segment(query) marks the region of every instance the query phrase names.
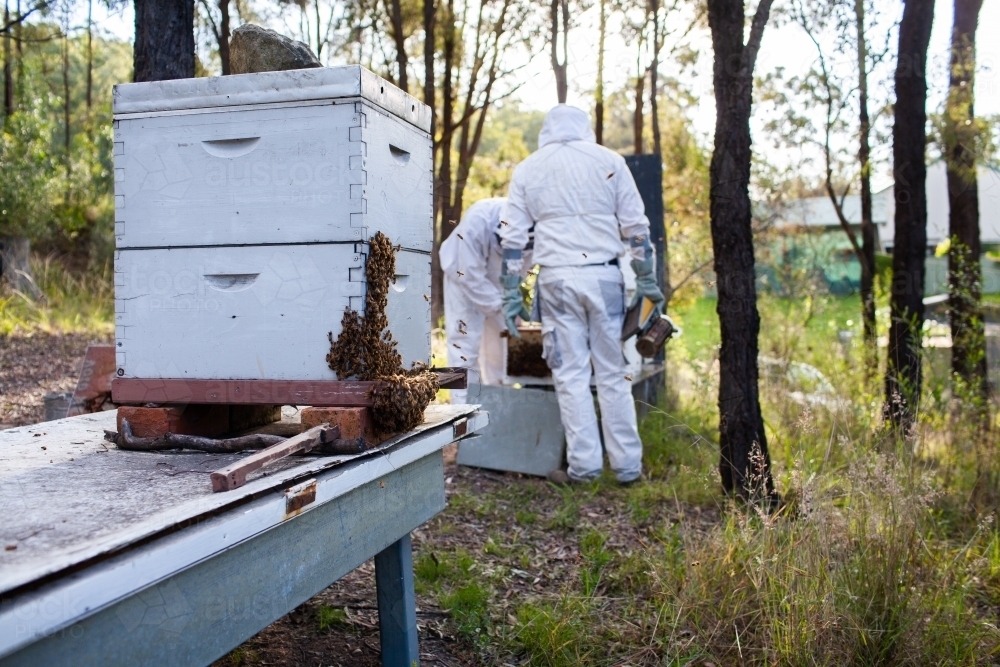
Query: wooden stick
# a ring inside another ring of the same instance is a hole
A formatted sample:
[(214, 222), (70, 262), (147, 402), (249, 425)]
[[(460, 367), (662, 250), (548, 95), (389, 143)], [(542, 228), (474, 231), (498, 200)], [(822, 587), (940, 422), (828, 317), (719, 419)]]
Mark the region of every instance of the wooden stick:
[(247, 475), (267, 464), (293, 454), (307, 452), (321, 444), (322, 441), (331, 441), (340, 438), (339, 426), (332, 427), (327, 424), (321, 424), (282, 442), (271, 446), (212, 473), (211, 478), (214, 492), (227, 491), (237, 488), (245, 484)]
[(262, 434), (254, 434), (228, 439), (213, 439), (188, 435), (169, 433), (157, 438), (141, 438), (133, 435), (127, 419), (122, 419), (122, 432), (105, 431), (105, 440), (112, 442), (121, 449), (135, 451), (158, 451), (180, 449), (189, 449), (212, 453), (230, 453), (256, 449), (262, 449), (285, 441), (287, 438), (281, 436)]

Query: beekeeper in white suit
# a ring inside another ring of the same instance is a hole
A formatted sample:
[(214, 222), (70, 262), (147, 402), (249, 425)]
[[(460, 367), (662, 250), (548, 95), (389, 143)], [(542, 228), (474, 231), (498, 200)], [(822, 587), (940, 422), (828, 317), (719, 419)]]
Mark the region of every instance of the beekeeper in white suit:
[[(502, 294), (500, 285), (501, 259), (499, 231), (506, 198), (492, 198), (478, 201), (467, 210), (460, 223), (442, 244), (439, 256), (444, 277), (445, 319), (449, 366), (470, 368), (469, 382), (499, 385), (503, 374), (503, 354), (500, 334), (505, 328), (502, 312)], [(467, 390), (451, 390), (451, 403), (466, 403)]]
[(601, 440), (590, 387), (593, 368), (601, 414), (605, 449), (617, 481), (630, 484), (641, 476), (642, 445), (638, 434), (636, 414), (620, 338), (625, 312), (623, 275), (618, 265), (620, 256), (629, 256), (638, 283), (633, 301), (645, 296), (662, 307), (664, 298), (657, 285), (647, 217), (632, 175), (621, 155), (596, 144), (588, 115), (580, 109), (560, 104), (548, 113), (539, 136), (538, 150), (515, 168), (500, 233), (504, 263), (502, 277), (504, 317), (513, 336), (516, 317), (528, 317), (517, 286), (529, 229), (534, 226), (534, 263), (541, 267), (537, 282), (543, 337), (543, 354), (552, 372), (567, 442), (568, 471), (553, 470), (548, 478), (559, 483), (592, 479), (601, 473), (603, 466)]

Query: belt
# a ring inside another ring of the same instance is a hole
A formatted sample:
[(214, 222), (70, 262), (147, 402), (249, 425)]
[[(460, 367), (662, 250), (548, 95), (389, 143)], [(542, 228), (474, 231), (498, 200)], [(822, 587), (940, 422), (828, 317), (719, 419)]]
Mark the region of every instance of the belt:
[(588, 264), (580, 265), (560, 265), (545, 267), (547, 266), (541, 266), (542, 269), (547, 268), (575, 268), (591, 266), (619, 266), (619, 259), (616, 257), (612, 259), (605, 262)]

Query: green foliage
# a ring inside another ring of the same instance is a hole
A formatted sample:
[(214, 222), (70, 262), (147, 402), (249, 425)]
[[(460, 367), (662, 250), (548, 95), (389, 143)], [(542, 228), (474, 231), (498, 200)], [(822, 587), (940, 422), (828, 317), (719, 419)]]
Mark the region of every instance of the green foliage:
[(416, 584), (419, 591), (440, 591), (442, 587), (459, 585), (467, 581), (471, 576), (475, 561), (469, 554), (464, 551), (451, 552), (439, 555), (433, 552), (420, 556), (414, 564), (414, 571), (416, 579)]
[(489, 631), (489, 618), (488, 609), (489, 591), (477, 582), (471, 582), (441, 597), (441, 604), (449, 610), (461, 634), (472, 637)]
[(516, 624), (512, 638), (514, 646), (526, 655), (528, 664), (540, 667), (573, 667), (583, 664), (588, 664), (589, 650), (593, 637), (593, 628), (588, 626), (585, 615), (587, 611), (582, 602), (566, 599), (556, 605), (527, 603), (517, 609)]
[(0, 138), (0, 170), (3, 174), (0, 184), (0, 236), (25, 236), (37, 238), (46, 234), (46, 221), (55, 204), (55, 178), (58, 172), (58, 163), (53, 154), (51, 140), (54, 129), (50, 112), (52, 98), (36, 98), (29, 99), (25, 106), (5, 120)]
[[(93, 48), (91, 105), (86, 100), (87, 49), (85, 35), (73, 34), (66, 41), (59, 25), (43, 22), (24, 25), (23, 56), (11, 67), (15, 74), (15, 112), (4, 118), (0, 143), (0, 169), (5, 176), (0, 182), (0, 236), (27, 236), (36, 249), (71, 254), (97, 268), (110, 259), (113, 248), (113, 181), (111, 97), (113, 84), (131, 81), (131, 48), (128, 44), (94, 36)], [(69, 85), (67, 98), (63, 77), (64, 64)]]
[(594, 595), (601, 584), (605, 570), (612, 560), (614, 555), (606, 548), (607, 535), (595, 530), (588, 530), (580, 537), (580, 552), (585, 564), (581, 571), (582, 595), (589, 597)]
[(515, 103), (507, 103), (492, 109), (484, 129), (479, 152), (473, 162), (465, 196), (466, 201), (470, 203), (483, 198), (505, 196), (514, 167), (537, 148), (537, 138), (544, 116), (542, 112), (521, 111)]
[(347, 621), (347, 615), (345, 609), (324, 605), (318, 608), (316, 615), (319, 629), (322, 632), (339, 625), (344, 625)]
[(558, 489), (562, 499), (560, 506), (552, 518), (548, 521), (547, 526), (550, 530), (569, 531), (573, 530), (579, 523), (580, 499), (576, 489), (572, 487), (567, 487)]

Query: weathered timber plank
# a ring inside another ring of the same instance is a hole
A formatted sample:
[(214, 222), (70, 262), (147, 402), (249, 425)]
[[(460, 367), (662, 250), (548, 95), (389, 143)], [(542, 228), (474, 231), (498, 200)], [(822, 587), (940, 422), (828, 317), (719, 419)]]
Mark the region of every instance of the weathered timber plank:
[(244, 485), (248, 475), (270, 463), (294, 454), (308, 452), (325, 440), (336, 440), (340, 434), (340, 427), (323, 424), (314, 427), (284, 441), (268, 447), (216, 471), (212, 472), (210, 476), (213, 492), (229, 491)]

